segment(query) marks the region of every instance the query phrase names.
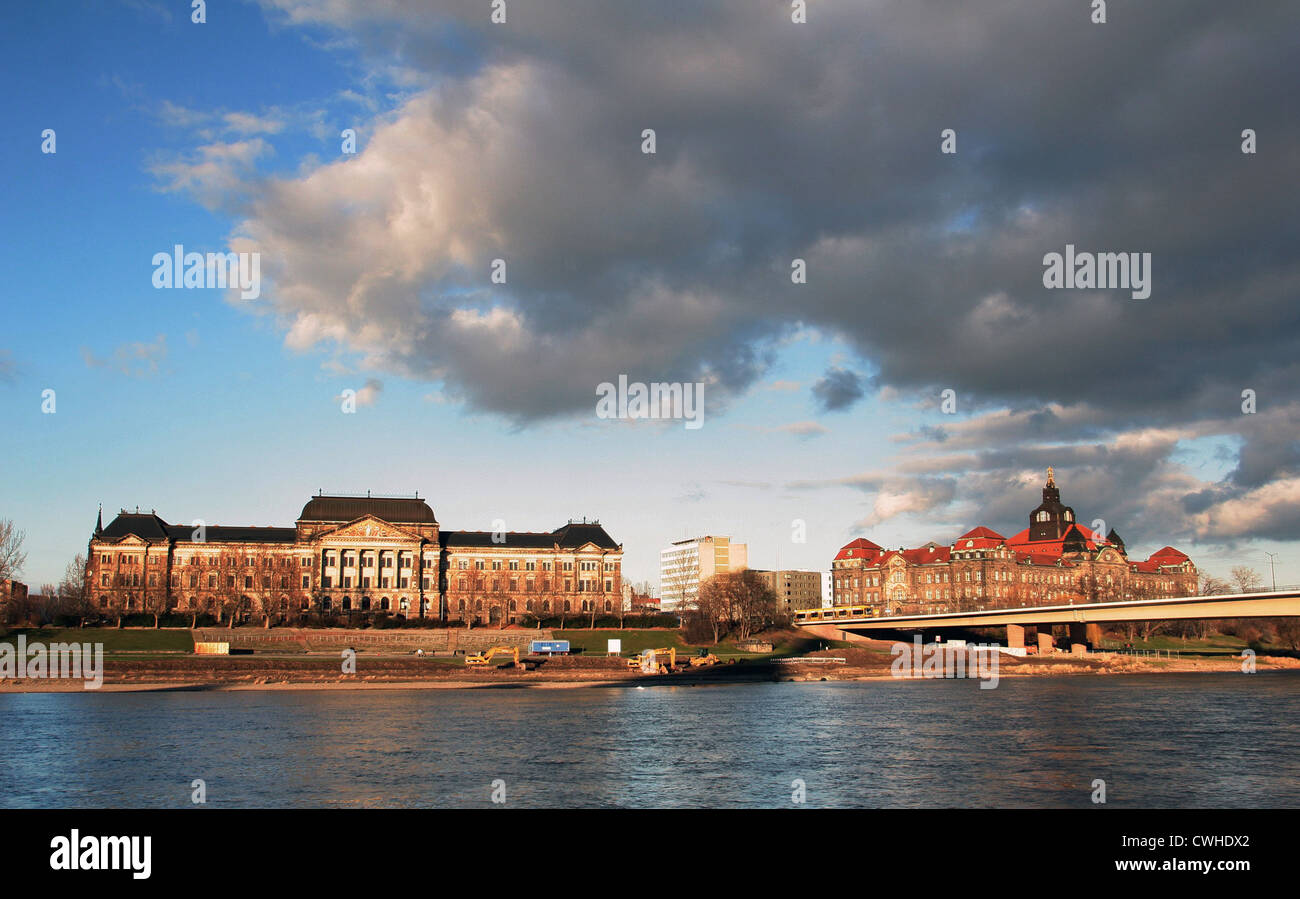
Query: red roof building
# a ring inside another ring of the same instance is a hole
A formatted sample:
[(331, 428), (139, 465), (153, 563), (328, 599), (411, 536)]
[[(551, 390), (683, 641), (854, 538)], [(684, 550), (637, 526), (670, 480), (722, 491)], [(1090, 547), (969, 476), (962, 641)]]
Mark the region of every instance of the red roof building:
[(885, 550), (866, 538), (857, 538), (839, 550), (832, 564), (832, 595), (834, 605), (871, 607), (878, 614), (914, 614), (1005, 607), (1111, 601), (1195, 594), (1198, 571), (1187, 555), (1168, 545), (1144, 561), (1129, 560), (1124, 542), (1113, 529), (1105, 536), (1077, 522), (1073, 508), (1063, 505), (1050, 467), (1040, 505), (1030, 512), (1028, 527), (1009, 538), (987, 527), (975, 527), (947, 545), (932, 543), (913, 549)]

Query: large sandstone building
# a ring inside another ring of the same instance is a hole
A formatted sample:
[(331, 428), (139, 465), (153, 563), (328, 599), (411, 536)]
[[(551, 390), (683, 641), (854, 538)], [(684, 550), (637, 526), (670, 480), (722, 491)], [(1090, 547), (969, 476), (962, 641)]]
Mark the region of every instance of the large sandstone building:
[(303, 508), (294, 527), (233, 527), (169, 524), (153, 512), (122, 512), (105, 527), (99, 516), (88, 550), (89, 581), (95, 606), (109, 611), (195, 611), (215, 614), (378, 613), (494, 624), (535, 616), (617, 611), (622, 599), (621, 548), (596, 521), (572, 521), (550, 533), (443, 531), (426, 501), (416, 498), (316, 495)]
[(842, 547), (832, 564), (834, 606), (869, 606), (879, 615), (916, 614), (1024, 606), (1132, 600), (1197, 594), (1197, 569), (1187, 555), (1167, 545), (1142, 562), (1129, 559), (1123, 540), (1113, 528), (1104, 536), (1076, 522), (1073, 508), (1063, 505), (1050, 467), (1040, 505), (1030, 513), (1028, 528), (1008, 538), (986, 527), (977, 527), (946, 546), (932, 542), (915, 549), (887, 550), (861, 537)]

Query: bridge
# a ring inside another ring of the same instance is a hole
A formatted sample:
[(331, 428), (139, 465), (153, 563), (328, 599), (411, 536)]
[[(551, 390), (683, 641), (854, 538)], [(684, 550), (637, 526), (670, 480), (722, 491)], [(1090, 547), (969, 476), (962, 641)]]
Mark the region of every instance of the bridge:
[(797, 611), (794, 625), (831, 640), (867, 636), (876, 631), (940, 631), (955, 629), (1006, 627), (1008, 648), (1024, 648), (1025, 627), (1037, 629), (1039, 652), (1049, 652), (1054, 645), (1052, 626), (1069, 625), (1071, 644), (1095, 647), (1100, 643), (1100, 624), (1153, 620), (1208, 620), (1265, 617), (1300, 617), (1300, 586), (1262, 592), (1223, 594), (1114, 602), (1024, 607), (911, 615), (876, 616), (874, 609), (860, 605)]

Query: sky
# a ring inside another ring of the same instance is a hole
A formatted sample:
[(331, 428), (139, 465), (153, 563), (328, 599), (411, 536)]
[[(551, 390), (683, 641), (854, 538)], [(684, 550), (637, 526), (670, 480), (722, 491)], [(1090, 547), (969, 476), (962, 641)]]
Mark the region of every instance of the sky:
[[(1049, 466), (1081, 520), (1115, 528), (1138, 559), (1169, 543), (1218, 576), (1241, 564), (1300, 583), (1300, 315), (1295, 198), (1300, 142), (1294, 95), (1300, 8), (1289, 2), (1111, 4), (1105, 24), (1071, 0), (963, 4), (815, 1), (798, 24), (785, 0), (505, 2), (506, 22), (494, 24), (490, 0), (273, 0), (207, 3), (200, 23), (185, 2), (128, 1), (3, 6), (6, 133), (0, 255), (7, 277), (0, 334), (0, 407), (5, 418), (0, 513), (26, 532), (26, 583), (53, 583), (90, 537), (98, 507), (154, 509), (169, 522), (289, 526), (313, 492), (420, 493), (446, 529), (552, 530), (570, 519), (597, 518), (623, 547), (628, 578), (657, 581), (659, 552), (669, 541), (712, 532), (750, 543), (750, 565), (827, 570), (838, 547), (861, 535), (889, 548), (951, 539), (980, 524), (1010, 535), (1025, 527)], [(597, 389), (619, 380), (703, 385), (704, 424), (598, 417)], [(261, 291), (155, 287), (155, 253), (257, 253)], [(1149, 297), (1110, 284), (1048, 290), (1044, 256), (1077, 251), (1151, 254)]]

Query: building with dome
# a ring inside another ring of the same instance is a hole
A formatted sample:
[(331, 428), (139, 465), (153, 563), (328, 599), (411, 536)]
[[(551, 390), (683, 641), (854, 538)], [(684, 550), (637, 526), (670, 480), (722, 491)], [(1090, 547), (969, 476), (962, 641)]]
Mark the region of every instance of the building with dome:
[(878, 615), (918, 614), (1024, 606), (1116, 601), (1196, 594), (1197, 568), (1187, 555), (1168, 545), (1141, 562), (1129, 558), (1124, 542), (1112, 527), (1105, 536), (1078, 523), (1073, 508), (1062, 504), (1053, 471), (1049, 467), (1041, 504), (1030, 512), (1027, 528), (1008, 538), (987, 527), (975, 527), (949, 544), (930, 543), (917, 548), (886, 549), (862, 537), (842, 546), (832, 563), (832, 601), (835, 606), (870, 606)]

